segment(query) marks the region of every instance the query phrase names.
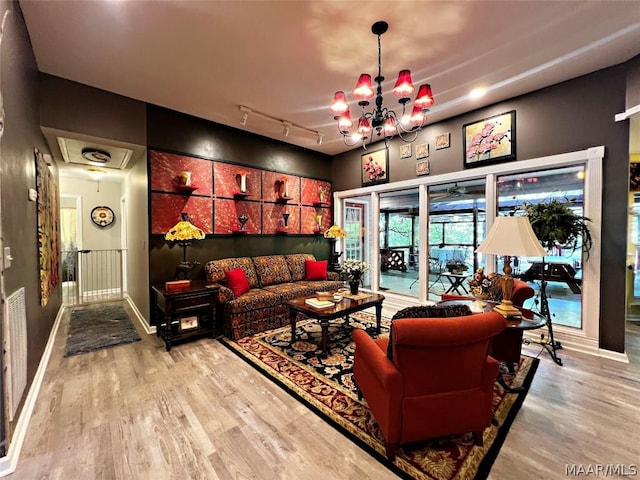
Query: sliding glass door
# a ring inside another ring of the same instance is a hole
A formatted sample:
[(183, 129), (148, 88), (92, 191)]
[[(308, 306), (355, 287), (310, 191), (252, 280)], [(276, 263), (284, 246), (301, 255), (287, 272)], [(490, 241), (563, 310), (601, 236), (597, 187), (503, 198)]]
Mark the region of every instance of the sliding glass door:
[[(543, 258), (514, 258), (512, 264), (515, 276), (534, 285), (539, 295), (544, 271), (544, 278), (552, 321), (558, 324), (578, 328), (582, 328), (582, 276), (583, 254), (580, 238), (576, 250), (562, 245), (557, 245), (548, 250), (548, 255)], [(584, 168), (574, 167), (501, 176), (497, 177), (498, 207), (499, 215), (523, 214), (524, 207), (528, 204), (546, 203), (554, 200), (570, 204), (570, 208), (579, 216), (583, 216), (584, 198)], [(537, 308), (539, 304), (539, 296), (524, 304), (531, 308)], [(502, 259), (499, 259), (499, 267), (501, 271)]]
[(468, 294), (466, 280), (478, 267), (478, 262), (474, 251), (484, 238), (486, 228), (485, 179), (453, 183), (429, 187), (429, 222), (428, 226), (429, 280), (428, 284), (429, 298), (439, 300), (442, 293), (449, 293), (464, 295)]

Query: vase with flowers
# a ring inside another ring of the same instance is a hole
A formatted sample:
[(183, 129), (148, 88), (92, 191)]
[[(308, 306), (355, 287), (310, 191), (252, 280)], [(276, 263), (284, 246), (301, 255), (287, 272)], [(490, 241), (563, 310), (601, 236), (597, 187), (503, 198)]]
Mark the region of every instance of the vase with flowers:
[(485, 276), (483, 268), (478, 268), (472, 277), (467, 280), (471, 293), (475, 299), (474, 303), (471, 307), (471, 311), (482, 311), (485, 305), (484, 301), (490, 298), (494, 288), (498, 276), (494, 273)]
[(354, 259), (349, 259), (344, 261), (341, 272), (341, 279), (348, 281), (350, 288), (350, 293), (353, 295), (357, 295), (365, 272), (370, 269), (370, 265), (363, 261)]

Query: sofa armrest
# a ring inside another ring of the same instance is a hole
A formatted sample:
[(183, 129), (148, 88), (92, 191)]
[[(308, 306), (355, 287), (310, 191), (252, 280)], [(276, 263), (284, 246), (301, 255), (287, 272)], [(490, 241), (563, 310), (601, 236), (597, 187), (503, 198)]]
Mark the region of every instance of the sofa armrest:
[(340, 279), (340, 274), (337, 272), (329, 271), (328, 270), (327, 275), (328, 280), (335, 281), (341, 280)]
[(219, 287), (218, 294), (218, 303), (223, 304), (236, 298), (232, 290), (226, 286), (217, 283), (210, 284)]

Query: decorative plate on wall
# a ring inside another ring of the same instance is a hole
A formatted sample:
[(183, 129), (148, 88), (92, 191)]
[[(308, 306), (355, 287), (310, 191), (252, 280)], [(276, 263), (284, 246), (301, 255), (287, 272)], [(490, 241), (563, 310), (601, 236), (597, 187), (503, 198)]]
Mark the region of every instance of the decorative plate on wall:
[(94, 223), (98, 226), (103, 228), (108, 226), (113, 223), (115, 217), (114, 213), (112, 209), (106, 206), (98, 206), (93, 208), (91, 212), (91, 218)]

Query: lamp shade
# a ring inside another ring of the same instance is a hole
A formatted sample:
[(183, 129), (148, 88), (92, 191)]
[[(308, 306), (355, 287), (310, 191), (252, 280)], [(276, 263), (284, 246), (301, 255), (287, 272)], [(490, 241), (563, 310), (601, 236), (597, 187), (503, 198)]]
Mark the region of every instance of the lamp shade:
[(347, 102), (346, 96), (343, 91), (337, 91), (334, 96), (334, 100), (331, 106), (331, 111), (335, 116), (339, 116), (346, 112), (349, 108)]
[(337, 225), (333, 225), (324, 233), (324, 237), (327, 238), (344, 238), (348, 235), (344, 229)]
[(165, 234), (165, 240), (179, 242), (188, 242), (192, 240), (200, 240), (205, 238), (205, 234), (202, 230), (191, 223), (188, 219), (188, 214), (183, 212), (181, 215), (181, 220)]
[(411, 77), (410, 70), (400, 70), (396, 83), (393, 89), (393, 93), (398, 96), (407, 97), (412, 94), (414, 90), (414, 86)]
[(414, 105), (423, 108), (427, 108), (433, 105), (434, 101), (431, 86), (428, 84), (424, 84), (419, 87), (418, 93), (414, 102)]
[(497, 217), (486, 238), (476, 250), (477, 253), (527, 257), (534, 257), (545, 256), (546, 252), (533, 232), (531, 225), (527, 217), (520, 217), (508, 216), (506, 217)]
[(371, 75), (367, 74), (361, 74), (355, 88), (353, 92), (355, 98), (359, 100), (367, 100), (373, 97), (374, 93), (372, 86), (372, 82)]

